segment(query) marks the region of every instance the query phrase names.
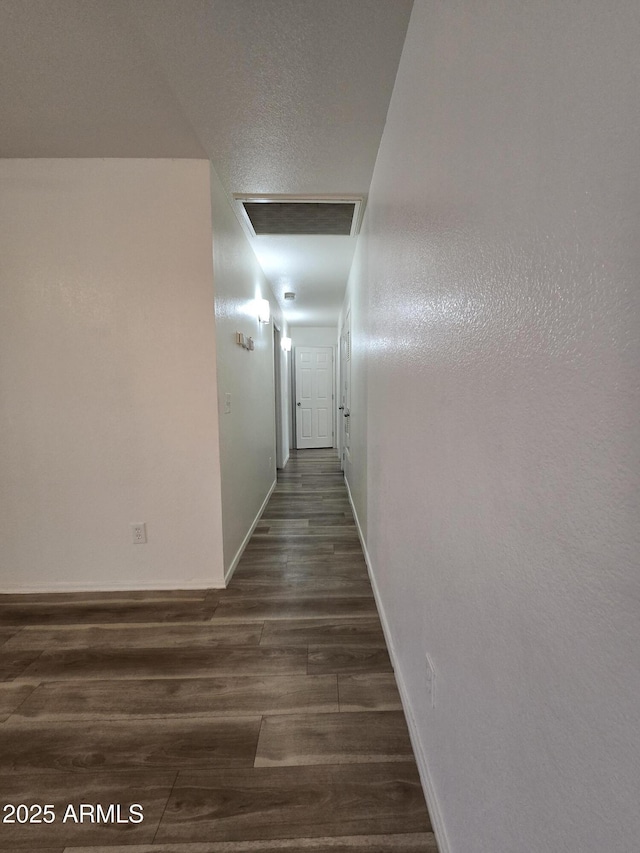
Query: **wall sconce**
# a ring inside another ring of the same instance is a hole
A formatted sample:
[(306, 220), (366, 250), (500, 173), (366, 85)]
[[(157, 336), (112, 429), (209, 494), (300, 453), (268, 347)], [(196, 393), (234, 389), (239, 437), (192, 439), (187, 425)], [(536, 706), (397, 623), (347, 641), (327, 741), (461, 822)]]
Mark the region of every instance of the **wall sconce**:
[(268, 299), (257, 299), (257, 315), (259, 323), (269, 323), (270, 319), (270, 307)]
[(290, 352), (292, 348), (292, 340), (290, 337), (282, 336), (281, 339), (281, 347), (284, 352)]

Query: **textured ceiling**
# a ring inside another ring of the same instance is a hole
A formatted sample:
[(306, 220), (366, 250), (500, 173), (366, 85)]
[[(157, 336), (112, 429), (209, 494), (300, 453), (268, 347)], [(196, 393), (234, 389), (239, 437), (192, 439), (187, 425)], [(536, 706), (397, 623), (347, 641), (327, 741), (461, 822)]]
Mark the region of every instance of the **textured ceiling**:
[[(411, 9), (410, 0), (24, 0), (0, 0), (0, 157), (166, 157), (211, 159), (230, 198), (233, 193), (324, 194), (367, 194)], [(335, 249), (341, 263), (327, 263), (326, 248), (307, 246), (307, 275), (289, 287), (298, 292), (297, 310), (312, 296), (309, 282), (322, 281), (324, 303), (339, 306), (353, 252), (354, 238), (336, 236), (335, 241), (346, 241), (351, 250)], [(266, 250), (255, 237), (252, 243), (260, 258)], [(273, 283), (286, 273), (267, 269)], [(283, 236), (279, 254), (287, 254)]]
[[(327, 326), (336, 325), (343, 299), (346, 280), (352, 262), (356, 238), (336, 236), (299, 236), (287, 237), (277, 235), (255, 238), (253, 242), (258, 259), (280, 303), (285, 306), (287, 319), (295, 325)], [(284, 302), (284, 294), (288, 290), (296, 293), (296, 302)]]

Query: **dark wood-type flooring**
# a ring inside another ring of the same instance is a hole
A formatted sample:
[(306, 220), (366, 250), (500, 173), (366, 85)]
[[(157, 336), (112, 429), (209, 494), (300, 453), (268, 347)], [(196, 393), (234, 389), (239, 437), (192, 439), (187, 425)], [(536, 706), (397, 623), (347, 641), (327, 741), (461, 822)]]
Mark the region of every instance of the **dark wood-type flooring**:
[[(266, 853), (270, 851), (329, 853), (437, 853), (402, 709), (347, 495), (335, 451), (294, 451), (227, 590), (0, 596), (0, 804), (53, 805), (55, 822), (0, 823), (0, 852), (27, 850), (43, 853)], [(79, 803), (101, 805), (110, 822), (97, 822), (87, 810), (79, 823)], [(143, 805), (143, 822), (129, 823), (133, 803)]]

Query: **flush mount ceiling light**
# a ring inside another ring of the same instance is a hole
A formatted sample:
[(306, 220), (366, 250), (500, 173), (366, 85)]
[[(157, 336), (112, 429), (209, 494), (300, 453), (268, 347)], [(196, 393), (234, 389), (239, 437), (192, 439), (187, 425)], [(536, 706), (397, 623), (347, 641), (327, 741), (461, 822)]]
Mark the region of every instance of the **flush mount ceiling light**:
[(358, 235), (363, 210), (364, 200), (363, 196), (312, 196), (256, 195), (234, 194), (234, 198), (238, 215), (243, 225), (251, 237), (282, 235), (354, 236)]
[(285, 336), (281, 336), (281, 344), (282, 350), (286, 352), (290, 352), (292, 347), (292, 338)]

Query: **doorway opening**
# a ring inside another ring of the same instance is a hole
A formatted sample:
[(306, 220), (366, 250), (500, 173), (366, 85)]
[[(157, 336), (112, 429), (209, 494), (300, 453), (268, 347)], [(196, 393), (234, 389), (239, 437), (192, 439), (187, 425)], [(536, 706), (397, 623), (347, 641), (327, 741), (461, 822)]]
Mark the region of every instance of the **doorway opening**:
[(340, 364), (339, 369), (340, 383), (338, 417), (339, 441), (341, 468), (348, 478), (351, 459), (350, 454), (350, 423), (351, 391), (350, 387), (351, 369), (351, 330), (350, 307), (346, 312), (340, 335)]

